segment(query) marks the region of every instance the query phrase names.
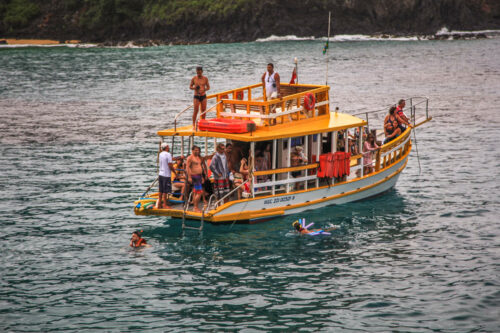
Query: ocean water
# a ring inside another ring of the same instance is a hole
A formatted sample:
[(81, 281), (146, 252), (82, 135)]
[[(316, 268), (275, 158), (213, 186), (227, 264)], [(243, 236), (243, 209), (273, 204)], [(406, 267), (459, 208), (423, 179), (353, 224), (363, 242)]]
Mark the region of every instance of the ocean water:
[[(360, 202), (311, 211), (300, 216), (284, 217), (256, 225), (206, 226), (203, 234), (181, 230), (180, 220), (133, 215), (133, 202), (156, 176), (157, 130), (171, 127), (173, 116), (192, 100), (188, 85), (196, 65), (203, 65), (214, 92), (258, 82), (268, 62), (274, 62), (284, 82), (290, 79), (294, 56), (299, 60), (299, 82), (324, 84), (326, 80), (323, 41), (305, 40), (141, 48), (0, 48), (0, 214), (1, 236), (0, 277), (0, 331), (117, 331), (310, 331), (499, 332), (500, 320), (500, 98), (500, 39), (461, 41), (373, 41), (330, 43), (328, 82), (333, 106), (352, 113), (383, 108), (403, 97), (428, 96), (433, 121), (417, 129), (418, 158), (415, 149), (395, 188), (382, 196)], [(291, 221), (304, 216), (317, 227), (341, 226), (328, 237), (300, 237), (292, 232)], [(152, 248), (132, 251), (128, 246), (130, 234), (141, 228)]]

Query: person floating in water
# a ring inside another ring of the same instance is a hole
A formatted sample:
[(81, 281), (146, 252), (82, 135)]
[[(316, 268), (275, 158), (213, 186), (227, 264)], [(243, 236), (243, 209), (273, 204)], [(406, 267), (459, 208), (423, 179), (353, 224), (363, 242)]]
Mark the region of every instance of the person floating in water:
[(193, 129), (195, 126), (198, 112), (201, 106), (201, 114), (200, 118), (205, 120), (205, 114), (202, 114), (205, 112), (207, 104), (206, 93), (210, 88), (209, 82), (207, 77), (203, 76), (203, 67), (197, 67), (196, 69), (197, 75), (192, 78), (189, 88), (194, 91), (193, 104), (194, 110), (192, 119), (193, 121)]
[(301, 234), (308, 234), (312, 232), (310, 231), (304, 227), (303, 227), (301, 223), (297, 221), (296, 221), (292, 224), (296, 231), (297, 231)]
[(144, 238), (142, 238), (142, 230), (140, 231), (134, 231), (131, 238), (130, 247), (136, 248), (140, 247), (144, 247), (149, 246)]
[(339, 227), (335, 226), (327, 229), (318, 229), (310, 230), (306, 228), (311, 225), (315, 223), (312, 223), (307, 226), (303, 226), (299, 221), (296, 221), (292, 223), (292, 225), (296, 230), (298, 232), (301, 234), (310, 234), (315, 235), (319, 234), (330, 235), (329, 231), (331, 231), (336, 229)]

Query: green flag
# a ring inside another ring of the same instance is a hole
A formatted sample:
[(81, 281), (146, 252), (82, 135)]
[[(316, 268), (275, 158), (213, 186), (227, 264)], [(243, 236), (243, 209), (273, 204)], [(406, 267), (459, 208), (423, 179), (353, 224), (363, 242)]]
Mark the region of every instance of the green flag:
[(329, 46), (329, 41), (326, 41), (326, 42), (323, 49), (323, 54), (326, 54), (327, 50)]

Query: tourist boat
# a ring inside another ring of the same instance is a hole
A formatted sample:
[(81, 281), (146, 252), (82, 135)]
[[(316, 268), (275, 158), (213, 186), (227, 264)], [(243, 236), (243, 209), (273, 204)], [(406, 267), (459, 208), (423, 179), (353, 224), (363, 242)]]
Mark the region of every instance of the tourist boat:
[[(330, 109), (329, 85), (281, 84), (281, 98), (266, 100), (263, 93), (262, 83), (206, 96), (212, 105), (203, 115), (208, 119), (199, 121), (195, 126), (177, 126), (183, 117), (190, 120), (190, 106), (177, 114), (171, 128), (158, 131), (161, 142), (170, 143), (172, 156), (188, 155), (192, 144), (200, 145), (202, 155), (212, 155), (218, 142), (232, 143), (237, 158), (246, 157), (249, 162), (249, 178), (223, 198), (217, 198), (214, 194), (207, 198), (208, 204), (198, 207), (202, 212), (195, 212), (192, 204), (188, 203), (192, 196), (186, 192), (187, 201), (171, 201), (171, 209), (157, 209), (154, 204), (158, 197), (158, 193), (149, 193), (156, 183), (154, 181), (135, 203), (134, 214), (167, 216), (182, 219), (184, 227), (186, 219), (217, 223), (251, 223), (331, 205), (338, 205), (379, 195), (395, 186), (399, 176), (407, 164), (412, 145), (411, 135), (412, 129), (408, 128), (394, 140), (381, 146), (372, 160), (370, 173), (365, 172), (369, 169), (363, 166), (362, 133), (373, 131), (374, 124), (379, 123), (380, 129), (376, 133), (380, 135), (383, 121), (388, 109), (353, 115)], [(407, 100), (407, 106), (414, 128), (430, 120), (427, 98), (414, 97)], [(292, 152), (299, 145), (308, 161), (304, 164), (292, 165)], [(256, 163), (256, 155), (265, 154), (267, 167), (259, 167)], [(417, 113), (422, 114), (417, 121)]]

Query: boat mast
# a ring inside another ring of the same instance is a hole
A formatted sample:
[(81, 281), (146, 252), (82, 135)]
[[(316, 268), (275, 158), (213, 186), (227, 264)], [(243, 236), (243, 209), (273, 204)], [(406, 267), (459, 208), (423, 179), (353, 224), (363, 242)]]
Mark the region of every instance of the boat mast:
[(325, 46), (326, 54), (326, 66), (325, 81), (325, 85), (328, 85), (328, 53), (329, 45), (330, 31), (331, 15), (331, 11), (329, 11), (328, 28), (328, 34), (327, 41)]

